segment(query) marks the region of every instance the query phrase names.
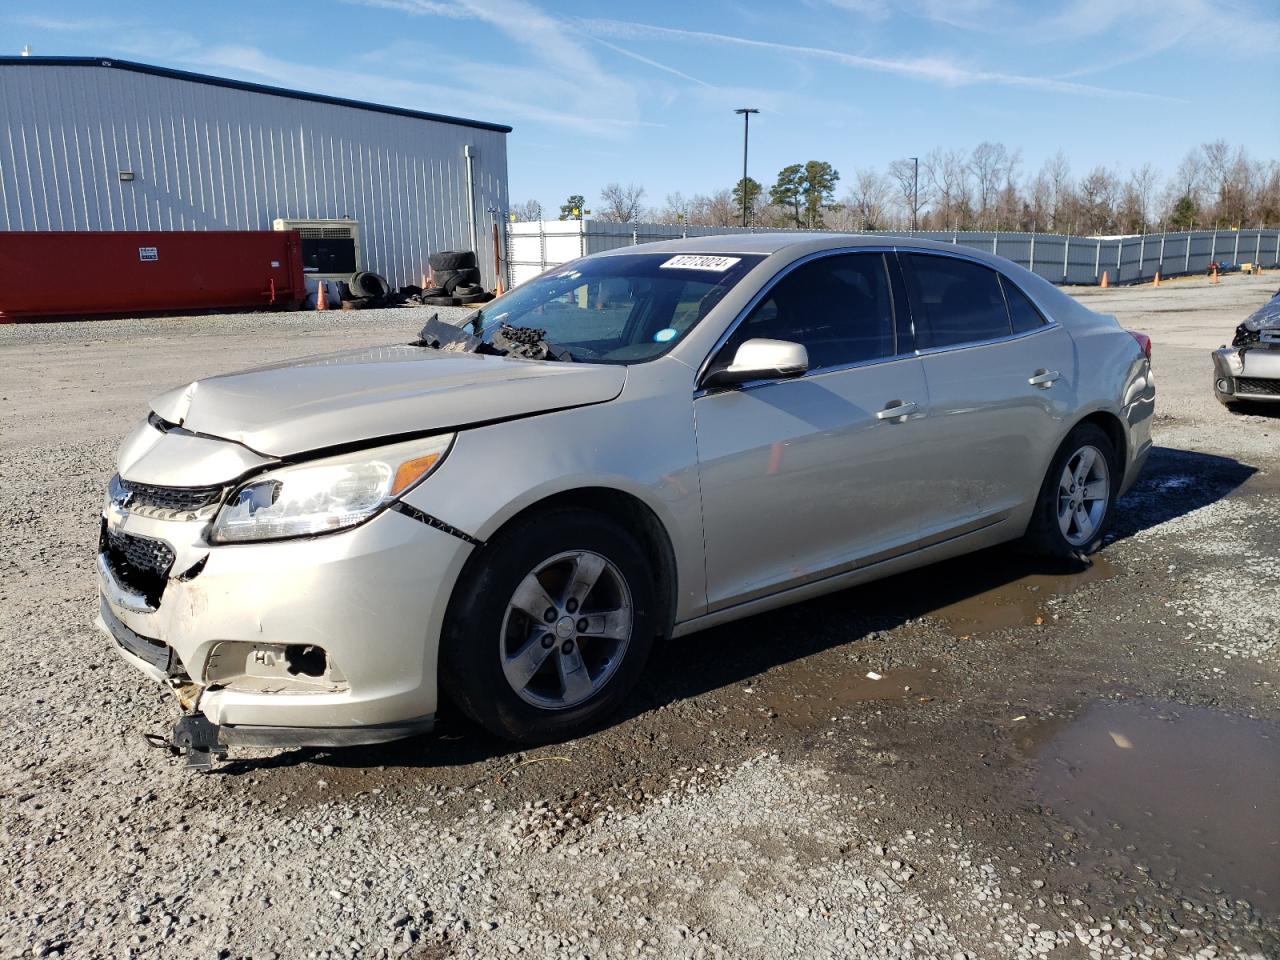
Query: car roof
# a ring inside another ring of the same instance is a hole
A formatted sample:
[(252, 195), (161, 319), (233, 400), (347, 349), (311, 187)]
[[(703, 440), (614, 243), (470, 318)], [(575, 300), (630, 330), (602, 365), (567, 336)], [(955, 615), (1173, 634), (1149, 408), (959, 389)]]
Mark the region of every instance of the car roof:
[(752, 254), (771, 255), (785, 251), (801, 254), (829, 248), (884, 247), (905, 247), (957, 252), (984, 260), (983, 252), (968, 247), (900, 235), (789, 231), (783, 232), (740, 233), (690, 237), (625, 246), (603, 251), (599, 255), (624, 255), (629, 253)]
[(784, 232), (738, 233), (682, 238), (624, 246), (593, 254), (591, 258), (635, 254), (686, 254), (761, 255), (766, 257), (761, 269), (767, 264), (782, 265), (825, 250), (844, 250), (862, 247), (939, 253), (983, 263), (1017, 282), (1024, 293), (1030, 292), (1035, 303), (1047, 314), (1057, 319), (1074, 318), (1079, 322), (1096, 322), (1098, 316), (1042, 277), (1003, 257), (963, 244), (959, 245), (899, 234), (863, 234), (790, 231)]

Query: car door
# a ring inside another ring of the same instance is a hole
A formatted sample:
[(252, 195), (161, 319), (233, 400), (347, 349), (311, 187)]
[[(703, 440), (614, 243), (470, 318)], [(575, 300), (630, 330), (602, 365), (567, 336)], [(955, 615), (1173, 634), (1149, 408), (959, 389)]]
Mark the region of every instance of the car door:
[(894, 279), (884, 252), (824, 255), (795, 266), (763, 293), (711, 358), (706, 373), (730, 363), (739, 345), (751, 338), (763, 338), (801, 342), (809, 353), (808, 373), (795, 379), (757, 381), (734, 388), (698, 392), (694, 402), (702, 499), (709, 610), (715, 610), (827, 576), (879, 556), (907, 550), (918, 534), (915, 509), (927, 458), (920, 447), (922, 414), (928, 404), (922, 367), (908, 338), (895, 328)]
[(954, 530), (997, 522), (1037, 496), (1048, 460), (1064, 429), (1063, 420), (1074, 407), (1074, 346), (1065, 328), (1046, 319), (1015, 284), (985, 264), (958, 256), (905, 252), (899, 255), (908, 288), (930, 403), (922, 431), (934, 456), (928, 512), (921, 519), (931, 531)]

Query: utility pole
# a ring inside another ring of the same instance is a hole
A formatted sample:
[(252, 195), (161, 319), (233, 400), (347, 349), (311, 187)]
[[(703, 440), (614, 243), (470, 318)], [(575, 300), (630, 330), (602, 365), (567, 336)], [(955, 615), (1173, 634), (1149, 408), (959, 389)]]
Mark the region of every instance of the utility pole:
[(911, 228), (912, 233), (916, 232), (917, 228), (918, 204), (918, 177), (919, 161), (918, 157), (911, 157), (913, 164), (913, 184), (912, 205)]
[(745, 229), (748, 225), (748, 188), (747, 184), (749, 124), (749, 115), (758, 114), (759, 110), (755, 108), (736, 108), (734, 112), (744, 116), (744, 133), (743, 174), (740, 187), (742, 195), (742, 225)]

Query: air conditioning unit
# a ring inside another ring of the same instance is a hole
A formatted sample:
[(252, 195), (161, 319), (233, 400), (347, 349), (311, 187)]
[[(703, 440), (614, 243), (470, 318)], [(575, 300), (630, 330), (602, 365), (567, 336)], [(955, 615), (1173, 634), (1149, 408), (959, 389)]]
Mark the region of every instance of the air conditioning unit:
[(363, 270), (358, 221), (347, 219), (290, 219), (276, 218), (272, 224), (275, 231), (297, 230), (300, 234), (303, 271), (307, 278), (321, 280), (348, 280), (352, 274)]

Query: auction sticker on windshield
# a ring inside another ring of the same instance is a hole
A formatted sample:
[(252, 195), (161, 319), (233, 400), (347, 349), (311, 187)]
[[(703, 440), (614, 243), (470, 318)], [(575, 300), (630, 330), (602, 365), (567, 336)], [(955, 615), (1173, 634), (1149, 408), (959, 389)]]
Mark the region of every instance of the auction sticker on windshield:
[(659, 266), (664, 269), (690, 269), (723, 272), (738, 263), (741, 258), (733, 257), (690, 255), (676, 255)]

